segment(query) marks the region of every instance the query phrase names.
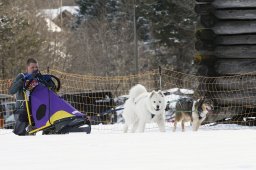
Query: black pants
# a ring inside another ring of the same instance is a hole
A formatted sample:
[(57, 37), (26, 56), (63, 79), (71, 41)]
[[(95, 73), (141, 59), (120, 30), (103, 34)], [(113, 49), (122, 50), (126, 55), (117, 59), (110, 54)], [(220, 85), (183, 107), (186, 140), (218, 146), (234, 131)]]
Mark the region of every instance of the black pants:
[(16, 118), (15, 122), (16, 120), (15, 126), (13, 132), (15, 134), (20, 136), (24, 136), (28, 134), (26, 130), (26, 127), (29, 125), (28, 120), (27, 112), (26, 111), (22, 109), (23, 110), (17, 110), (15, 113), (15, 120)]

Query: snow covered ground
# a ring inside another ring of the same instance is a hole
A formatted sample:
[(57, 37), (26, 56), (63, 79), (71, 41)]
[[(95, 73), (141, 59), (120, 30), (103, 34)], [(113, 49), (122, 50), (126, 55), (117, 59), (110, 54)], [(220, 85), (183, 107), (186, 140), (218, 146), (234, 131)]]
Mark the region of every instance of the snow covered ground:
[(146, 133), (124, 134), (121, 132), (122, 124), (117, 125), (111, 125), (107, 126), (101, 125), (93, 127), (92, 134), (88, 135), (79, 133), (66, 135), (57, 135), (45, 136), (38, 134), (35, 136), (19, 137), (14, 135), (9, 130), (0, 130), (0, 166), (1, 170), (53, 170), (74, 170), (78, 169), (99, 170), (195, 170), (256, 170), (256, 149), (255, 145), (256, 137), (256, 127), (243, 127), (236, 125), (203, 126), (198, 132), (192, 132), (190, 127), (186, 127), (186, 132), (182, 133), (179, 128), (176, 133), (171, 132), (171, 126), (168, 126), (166, 134), (158, 132), (154, 125), (148, 125)]

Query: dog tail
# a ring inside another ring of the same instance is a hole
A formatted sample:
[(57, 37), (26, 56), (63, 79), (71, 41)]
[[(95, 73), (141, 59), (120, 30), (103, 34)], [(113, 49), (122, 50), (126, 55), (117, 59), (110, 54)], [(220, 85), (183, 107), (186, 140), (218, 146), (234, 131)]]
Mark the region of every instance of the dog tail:
[(147, 92), (146, 88), (142, 85), (140, 84), (138, 84), (134, 86), (130, 89), (129, 94), (130, 99), (134, 102), (136, 98), (142, 94)]

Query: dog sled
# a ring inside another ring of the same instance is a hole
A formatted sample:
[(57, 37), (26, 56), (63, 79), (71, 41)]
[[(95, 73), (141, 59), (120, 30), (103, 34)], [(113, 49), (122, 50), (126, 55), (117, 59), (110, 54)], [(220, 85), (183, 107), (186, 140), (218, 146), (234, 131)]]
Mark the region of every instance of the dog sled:
[[(72, 132), (84, 132), (88, 134), (91, 132), (91, 125), (89, 120), (86, 115), (80, 112), (56, 94), (55, 91), (60, 89), (60, 82), (58, 78), (52, 75), (43, 75), (39, 73), (35, 80), (27, 82), (24, 86), (24, 91), (25, 101), (28, 117), (29, 126), (27, 130), (29, 134), (34, 134), (40, 131), (43, 131), (43, 134), (66, 134)], [(31, 84), (33, 85), (31, 90)]]

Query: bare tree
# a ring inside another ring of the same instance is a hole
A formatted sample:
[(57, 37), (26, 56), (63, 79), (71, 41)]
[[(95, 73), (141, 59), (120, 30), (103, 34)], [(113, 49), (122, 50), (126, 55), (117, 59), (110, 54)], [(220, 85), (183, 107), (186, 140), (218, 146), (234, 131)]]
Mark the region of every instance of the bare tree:
[(40, 11), (36, 7), (35, 0), (17, 0), (15, 1), (4, 1), (0, 4), (1, 14), (0, 21), (1, 19), (0, 36), (0, 49), (1, 47), (0, 54), (1, 58), (0, 62), (1, 70), (0, 74), (2, 79), (9, 78), (14, 76), (18, 73), (24, 71), (24, 67), (26, 59), (30, 57), (36, 58), (39, 62), (42, 70), (46, 69), (46, 67), (57, 68), (55, 69), (65, 70), (68, 66), (67, 64), (70, 57), (67, 53), (65, 46), (65, 42), (68, 36), (67, 37), (68, 32), (54, 32), (50, 30), (45, 18), (44, 16), (40, 15)]
[(133, 24), (128, 13), (126, 16), (118, 19), (114, 21), (106, 19), (106, 11), (103, 6), (101, 10), (101, 15), (91, 20), (87, 19), (81, 24), (73, 34), (74, 35), (68, 44), (68, 51), (70, 51), (73, 57), (72, 62), (72, 71), (80, 73), (91, 73), (99, 75), (112, 75), (117, 74), (121, 75), (129, 73), (134, 72), (133, 61), (130, 56), (133, 56)]

